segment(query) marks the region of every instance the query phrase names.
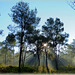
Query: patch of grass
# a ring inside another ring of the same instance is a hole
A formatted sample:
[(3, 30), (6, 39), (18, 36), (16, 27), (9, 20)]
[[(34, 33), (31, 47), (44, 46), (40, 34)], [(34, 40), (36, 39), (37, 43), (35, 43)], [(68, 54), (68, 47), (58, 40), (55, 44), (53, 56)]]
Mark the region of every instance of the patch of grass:
[[(18, 73), (19, 67), (18, 66), (10, 65), (0, 64), (0, 73)], [(21, 73), (32, 73), (36, 72), (36, 69), (30, 66), (26, 66), (22, 68), (21, 69)]]
[(0, 73), (18, 73), (18, 66), (10, 65), (0, 64)]
[(68, 66), (62, 67), (64, 66), (59, 67), (59, 71), (58, 69), (57, 73), (75, 73), (75, 66), (71, 66), (69, 63)]

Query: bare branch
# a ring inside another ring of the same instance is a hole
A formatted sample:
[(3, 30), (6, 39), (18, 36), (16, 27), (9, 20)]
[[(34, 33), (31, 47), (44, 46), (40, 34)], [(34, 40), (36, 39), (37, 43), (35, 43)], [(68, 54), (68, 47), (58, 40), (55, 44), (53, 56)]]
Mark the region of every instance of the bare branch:
[(74, 10), (75, 10), (75, 1), (67, 1), (68, 5)]

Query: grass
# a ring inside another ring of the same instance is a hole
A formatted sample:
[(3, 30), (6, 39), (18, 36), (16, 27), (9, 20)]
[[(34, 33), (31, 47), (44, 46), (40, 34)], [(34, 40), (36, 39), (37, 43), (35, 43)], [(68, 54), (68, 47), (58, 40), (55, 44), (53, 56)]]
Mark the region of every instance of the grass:
[(75, 73), (75, 66), (71, 66), (70, 63), (68, 66), (62, 67), (64, 66), (59, 67), (59, 71), (58, 69), (57, 73)]
[[(18, 73), (19, 67), (18, 66), (10, 65), (0, 64), (0, 73)], [(21, 73), (32, 73), (36, 72), (36, 69), (30, 66), (26, 66), (22, 68), (21, 69)]]
[[(48, 73), (46, 68), (45, 65), (42, 65), (37, 68), (34, 66), (26, 65), (28, 66), (26, 66), (22, 68), (21, 69), (21, 73)], [(69, 66), (63, 67), (64, 66), (59, 67), (59, 70), (55, 70), (55, 69), (49, 67), (49, 72), (52, 73), (75, 73), (75, 66), (67, 65)], [(18, 73), (19, 66), (18, 68), (18, 66), (10, 65), (0, 64), (0, 73)]]

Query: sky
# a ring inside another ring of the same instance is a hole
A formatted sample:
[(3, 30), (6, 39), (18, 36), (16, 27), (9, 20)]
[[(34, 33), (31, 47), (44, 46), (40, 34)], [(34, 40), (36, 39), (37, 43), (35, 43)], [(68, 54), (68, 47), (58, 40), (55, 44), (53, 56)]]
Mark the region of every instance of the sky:
[[(30, 9), (34, 9), (37, 8), (38, 14), (37, 12), (37, 16), (41, 18), (41, 20), (39, 26), (40, 26), (44, 25), (47, 19), (51, 17), (55, 19), (58, 18), (60, 18), (61, 22), (65, 23), (64, 24), (64, 28), (65, 30), (63, 31), (69, 33), (69, 39), (68, 43), (71, 43), (74, 38), (75, 40), (75, 10), (72, 9), (68, 4), (66, 0), (22, 0), (23, 1), (29, 3)], [(4, 31), (2, 37), (0, 34), (0, 41), (2, 41), (6, 39), (4, 38), (8, 35), (9, 31), (7, 28), (7, 26), (11, 24), (11, 25), (15, 25), (14, 24), (11, 19), (11, 17), (7, 14), (11, 14), (11, 10), (12, 6), (14, 6), (17, 2), (22, 1), (20, 0), (0, 0), (0, 29), (3, 29)]]

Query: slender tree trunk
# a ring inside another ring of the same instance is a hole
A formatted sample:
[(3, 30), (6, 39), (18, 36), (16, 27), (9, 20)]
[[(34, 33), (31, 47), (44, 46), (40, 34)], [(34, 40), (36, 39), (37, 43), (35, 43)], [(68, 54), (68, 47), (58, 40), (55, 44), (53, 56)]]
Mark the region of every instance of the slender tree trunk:
[(7, 55), (7, 43), (5, 46), (6, 50), (5, 48), (5, 63), (6, 65)]
[(44, 52), (43, 54), (43, 73), (44, 71)]
[(25, 51), (23, 63), (23, 68), (25, 64), (26, 52), (26, 51)]
[(21, 59), (22, 51), (22, 47), (20, 47), (20, 51), (19, 62), (19, 74), (21, 71)]
[(39, 48), (37, 48), (37, 52), (38, 60), (38, 66), (40, 66), (40, 59)]
[(55, 57), (55, 61), (54, 59), (55, 63), (55, 66), (58, 71), (58, 62), (57, 53), (55, 53), (56, 50), (54, 44), (54, 40), (53, 42), (53, 46)]
[(20, 47), (20, 51), (19, 62), (19, 74), (21, 71), (21, 62), (22, 50), (23, 40), (23, 36), (24, 36), (22, 31), (21, 29), (22, 34), (21, 32), (21, 40)]
[(23, 53), (22, 52), (21, 58), (22, 62), (21, 60), (21, 65), (23, 68), (23, 62), (24, 64), (23, 60), (24, 61), (23, 57)]
[(55, 56), (55, 62), (56, 70), (58, 70), (58, 60), (57, 51), (58, 50), (54, 49), (56, 51)]
[(46, 58), (46, 67), (49, 74), (48, 62), (47, 59), (47, 52), (45, 48)]
[(13, 48), (13, 66), (14, 64), (14, 46)]
[(7, 56), (6, 58), (7, 52), (6, 50), (5, 55), (5, 63), (6, 65), (6, 60)]
[(55, 60), (56, 69), (58, 70), (58, 59), (57, 54)]

